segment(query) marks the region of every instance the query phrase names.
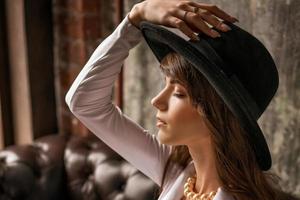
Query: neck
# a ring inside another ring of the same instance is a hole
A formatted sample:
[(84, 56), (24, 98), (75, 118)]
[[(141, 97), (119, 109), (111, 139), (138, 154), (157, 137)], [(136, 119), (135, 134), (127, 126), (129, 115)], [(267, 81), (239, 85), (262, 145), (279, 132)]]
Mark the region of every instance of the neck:
[(210, 140), (207, 142), (203, 142), (203, 145), (199, 144), (192, 146), (193, 145), (188, 146), (190, 154), (193, 160), (195, 169), (196, 170), (197, 178), (194, 190), (194, 192), (202, 194), (204, 193), (208, 193), (212, 191), (217, 191), (217, 189), (221, 186), (221, 182), (218, 175), (216, 168), (215, 161), (215, 157)]

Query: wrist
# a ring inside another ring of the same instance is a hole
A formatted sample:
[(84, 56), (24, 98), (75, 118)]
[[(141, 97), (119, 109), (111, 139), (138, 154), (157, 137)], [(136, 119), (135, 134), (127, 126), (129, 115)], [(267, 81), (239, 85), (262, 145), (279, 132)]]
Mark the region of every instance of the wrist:
[(135, 4), (132, 8), (128, 16), (128, 18), (131, 24), (132, 24), (139, 29), (139, 25), (142, 20), (143, 20), (142, 15), (142, 7), (141, 3), (137, 3), (139, 4)]

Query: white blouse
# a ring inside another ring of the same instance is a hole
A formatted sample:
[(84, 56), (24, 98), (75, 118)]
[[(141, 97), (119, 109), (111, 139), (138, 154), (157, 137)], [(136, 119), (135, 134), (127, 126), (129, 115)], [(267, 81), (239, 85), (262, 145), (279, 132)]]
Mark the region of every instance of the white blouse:
[[(98, 46), (71, 86), (65, 98), (65, 100), (71, 111), (85, 126), (99, 138), (134, 166), (160, 186), (161, 184), (163, 172), (167, 159), (171, 152), (171, 146), (166, 145), (159, 142), (154, 134), (150, 134), (149, 132), (132, 120), (121, 111), (120, 108), (112, 103), (112, 90), (114, 83), (120, 71), (125, 59), (128, 57), (130, 49), (136, 46), (143, 38), (141, 31), (129, 22), (128, 18), (129, 12), (126, 16), (113, 32)], [(195, 169), (192, 161), (184, 170), (175, 165), (168, 172), (166, 176), (166, 184), (158, 200), (180, 200), (183, 195), (183, 186), (187, 178), (195, 173)], [(214, 200), (233, 200), (233, 198), (220, 187), (218, 190)]]

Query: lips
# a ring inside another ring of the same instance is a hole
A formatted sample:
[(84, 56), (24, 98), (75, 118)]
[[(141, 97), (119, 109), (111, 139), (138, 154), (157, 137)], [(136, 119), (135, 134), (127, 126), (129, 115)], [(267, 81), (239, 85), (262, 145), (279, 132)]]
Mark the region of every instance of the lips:
[(159, 117), (157, 115), (156, 119), (157, 117), (157, 123), (162, 124), (168, 124), (166, 122)]

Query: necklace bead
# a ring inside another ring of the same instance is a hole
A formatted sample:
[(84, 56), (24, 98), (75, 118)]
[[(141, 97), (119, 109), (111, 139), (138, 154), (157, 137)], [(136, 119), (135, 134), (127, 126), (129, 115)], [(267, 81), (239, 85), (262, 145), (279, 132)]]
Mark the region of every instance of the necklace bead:
[(192, 176), (194, 177), (189, 177), (184, 185), (184, 195), (187, 199), (188, 200), (212, 200), (216, 194), (216, 192), (215, 191), (211, 191), (213, 192), (203, 194), (195, 193), (194, 190), (195, 185), (196, 181), (196, 175)]

